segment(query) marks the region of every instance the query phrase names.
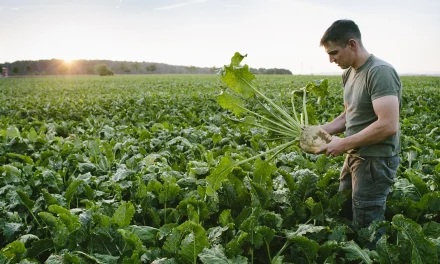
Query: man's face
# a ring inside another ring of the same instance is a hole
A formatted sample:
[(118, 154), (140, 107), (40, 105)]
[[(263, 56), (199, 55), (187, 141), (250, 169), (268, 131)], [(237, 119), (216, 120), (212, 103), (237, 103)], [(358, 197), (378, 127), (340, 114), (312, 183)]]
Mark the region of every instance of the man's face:
[(329, 56), (330, 63), (334, 63), (338, 65), (341, 69), (346, 69), (350, 67), (352, 65), (353, 61), (353, 54), (350, 48), (350, 45), (348, 44), (344, 47), (343, 47), (331, 41), (324, 46), (325, 50)]

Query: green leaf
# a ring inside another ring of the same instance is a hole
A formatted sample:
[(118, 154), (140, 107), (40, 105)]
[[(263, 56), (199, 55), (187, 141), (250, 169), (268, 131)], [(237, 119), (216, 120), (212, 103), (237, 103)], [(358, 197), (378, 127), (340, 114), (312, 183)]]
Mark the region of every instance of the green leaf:
[(307, 224), (299, 224), (297, 230), (293, 232), (289, 231), (286, 231), (286, 235), (289, 240), (293, 239), (298, 236), (302, 236), (308, 233), (316, 233), (321, 231), (325, 229), (327, 229), (327, 227), (322, 226), (318, 226)]
[(345, 242), (341, 248), (342, 249), (347, 252), (346, 257), (350, 260), (361, 260), (367, 264), (372, 264), (373, 262), (370, 257), (367, 249), (361, 249), (355, 242), (351, 241), (347, 242)]
[(245, 243), (249, 234), (247, 232), (239, 231), (237, 236), (236, 236), (230, 241), (226, 244), (226, 251), (228, 256), (230, 257), (238, 255), (242, 253), (243, 251), (242, 245)]
[(61, 214), (65, 214), (69, 216), (73, 216), (72, 215), (69, 210), (61, 206), (57, 205), (52, 205), (48, 207), (49, 211), (56, 214), (60, 215)]
[(88, 162), (90, 163), (78, 163), (79, 171), (83, 173), (88, 172), (92, 172), (96, 170), (96, 166), (92, 163)]
[(312, 263), (316, 260), (318, 251), (319, 249), (319, 244), (316, 242), (304, 236), (297, 236), (289, 240), (292, 242), (300, 248), (302, 252), (306, 255), (309, 262), (312, 261)]
[(379, 258), (381, 264), (396, 264), (400, 263), (399, 256), (399, 247), (396, 245), (392, 245), (394, 244), (387, 243), (387, 236), (382, 236), (379, 240), (376, 245), (376, 250), (378, 254)]
[(78, 187), (81, 185), (82, 181), (80, 180), (75, 180), (71, 182), (65, 192), (64, 196), (66, 199), (67, 205), (69, 209), (70, 207), (70, 203)]
[(222, 107), (225, 109), (232, 111), (237, 116), (246, 111), (242, 108), (244, 108), (244, 101), (236, 96), (232, 95), (226, 91), (222, 91), (222, 93), (218, 96), (217, 97), (217, 103)]
[(433, 221), (426, 223), (423, 226), (423, 232), (424, 236), (434, 238), (439, 238), (440, 236), (440, 223)]
[(143, 242), (152, 242), (156, 240), (157, 235), (159, 231), (159, 229), (153, 227), (147, 226), (142, 226), (132, 225), (125, 228), (125, 230), (127, 230), (133, 233), (139, 237)]
[(233, 169), (232, 165), (232, 161), (230, 157), (226, 156), (224, 156), (221, 160), (219, 164), (211, 174), (212, 175), (206, 176), (206, 180), (208, 184), (206, 191), (207, 195), (212, 195), (221, 187), (222, 181), (226, 179), (228, 175), (232, 170)]
[(271, 189), (265, 188), (253, 182), (252, 181), (251, 196), (252, 206), (257, 207), (266, 208), (271, 205), (270, 204), (271, 193)]
[[(257, 219), (254, 215), (243, 221), (243, 222), (240, 226), (240, 230), (241, 230), (249, 234), (247, 238), (249, 242), (254, 248), (258, 248), (264, 245), (264, 241), (263, 236), (262, 234), (258, 232), (260, 227)], [(268, 238), (273, 239), (270, 236), (270, 230), (269, 228), (265, 228), (260, 231), (264, 234), (268, 235)]]
[(20, 232), (20, 231), (23, 226), (23, 224), (21, 223), (7, 223), (4, 225), (3, 234), (7, 240), (10, 240), (14, 235), (16, 233)]
[(267, 245), (272, 241), (275, 235), (275, 230), (266, 226), (258, 226), (256, 229), (256, 233), (262, 236), (262, 237)]
[(438, 258), (435, 244), (424, 237), (421, 226), (409, 219), (405, 218), (401, 215), (395, 215), (392, 220), (392, 224), (398, 231), (402, 233), (405, 238), (409, 241), (412, 247), (412, 255), (411, 259), (412, 263), (418, 264), (427, 263), (438, 263)]
[(36, 235), (30, 234), (26, 234), (21, 236), (20, 236), (18, 240), (24, 243), (25, 244), (29, 243), (31, 241), (39, 240), (39, 239)]
[(55, 254), (51, 254), (48, 259), (43, 263), (48, 264), (57, 264), (64, 263), (64, 257), (60, 255)]
[(51, 214), (46, 212), (41, 212), (37, 214), (41, 217), (40, 218), (46, 223), (46, 225), (50, 227), (49, 229), (53, 237), (53, 241), (55, 245), (62, 246), (64, 246), (69, 237), (69, 233), (66, 226), (57, 218)]
[(270, 190), (271, 188), (272, 190), (272, 175), (277, 169), (277, 167), (273, 164), (267, 161), (263, 161), (259, 158), (255, 160), (255, 169), (253, 173), (253, 182), (261, 186), (263, 186)]
[(112, 180), (118, 182), (123, 180), (133, 175), (133, 171), (121, 168), (120, 167), (112, 177)]
[(54, 205), (59, 205), (59, 204), (58, 200), (49, 193), (46, 189), (42, 189), (43, 197), (45, 201), (47, 206)]
[(316, 80), (307, 84), (306, 89), (308, 93), (311, 93), (316, 95), (319, 97), (325, 97), (329, 95), (328, 86), (328, 79), (323, 79), (319, 80)]
[(81, 264), (81, 259), (77, 256), (68, 252), (64, 252), (63, 256), (65, 261), (65, 262), (73, 264)]
[(223, 210), (219, 217), (219, 223), (222, 227), (226, 226), (230, 223), (233, 223), (233, 220), (231, 216), (231, 209), (226, 209), (224, 210)]
[(127, 230), (122, 229), (118, 229), (118, 231), (122, 236), (124, 240), (132, 249), (133, 250), (142, 250), (142, 246), (143, 244), (140, 238), (135, 234)]
[(232, 56), (230, 65), (225, 65), (220, 73), (221, 80), (237, 93), (243, 94), (246, 98), (250, 97), (255, 93), (250, 84), (254, 78), (255, 80), (255, 75), (250, 72), (248, 65), (241, 66), (240, 63), (247, 55), (242, 55), (237, 52)]
[(129, 225), (133, 217), (135, 212), (135, 208), (131, 202), (128, 202), (122, 201), (121, 205), (118, 208), (113, 215), (112, 219), (114, 223), (115, 223), (120, 227), (125, 227)]
[(293, 174), (294, 178), (296, 178), (297, 182), (298, 189), (295, 191), (295, 195), (299, 200), (304, 202), (308, 197), (313, 195), (316, 189), (316, 186), (319, 179), (319, 177), (309, 169), (302, 169), (295, 171)]
[(188, 263), (195, 263), (197, 256), (204, 248), (209, 246), (209, 243), (207, 239), (206, 232), (201, 225), (192, 224), (191, 231), (182, 241), (180, 247), (180, 251), (179, 253), (184, 260)]
[(37, 141), (38, 137), (38, 135), (34, 128), (32, 127), (29, 132), (28, 135), (29, 142), (30, 141), (34, 143)]
[(173, 201), (178, 195), (180, 191), (180, 187), (177, 183), (177, 181), (175, 177), (171, 175), (165, 174), (160, 177), (163, 181), (162, 189), (159, 194), (158, 196), (159, 200), (159, 203), (163, 204), (169, 201)]
[(117, 264), (120, 258), (119, 256), (115, 256), (100, 254), (96, 253), (92, 255), (97, 261), (97, 263), (113, 264)]
[(54, 248), (54, 244), (52, 239), (39, 239), (41, 240), (34, 241), (31, 245), (31, 246), (27, 251), (27, 257), (30, 258), (35, 258), (40, 254), (47, 250), (50, 250)]
[(11, 126), (7, 128), (6, 133), (7, 138), (11, 139), (16, 137), (20, 137), (21, 136), (19, 131), (17, 127)]
[(15, 153), (7, 153), (6, 156), (10, 158), (16, 158), (21, 159), (24, 163), (29, 164), (33, 164), (33, 162), (32, 158), (28, 156)]
[(201, 200), (197, 200), (196, 197), (192, 196), (186, 199), (185, 199), (180, 202), (176, 209), (177, 209), (185, 215), (189, 216), (190, 214), (190, 208), (193, 208), (195, 214), (197, 214), (197, 218), (200, 219), (194, 222), (202, 221), (208, 219), (209, 215), (209, 211), (207, 206), (205, 202)]
[(61, 206), (57, 205), (52, 205), (48, 208), (50, 212), (57, 214), (65, 226), (67, 227), (68, 231), (72, 233), (80, 228), (81, 226), (78, 216), (71, 214), (71, 212), (65, 208)]
[(5, 166), (0, 166), (0, 172), (4, 172), (2, 175), (4, 179), (7, 183), (19, 183), (21, 180), (21, 171), (17, 168), (15, 166), (9, 165), (3, 165)]
[[(335, 256), (336, 252), (339, 247), (338, 243), (336, 241), (328, 240), (329, 241), (325, 241), (325, 243), (320, 246), (318, 256), (322, 259), (329, 259), (329, 263), (331, 258)], [(324, 263), (326, 263), (325, 261)], [(335, 261), (334, 263), (336, 263)]]
[(286, 173), (282, 172), (281, 174), (286, 183), (287, 186), (290, 192), (293, 193), (298, 189), (298, 187), (294, 179), (290, 173)]
[(35, 202), (29, 199), (29, 197), (25, 192), (18, 190), (16, 191), (20, 198), (22, 202), (27, 208), (28, 210), (32, 212), (32, 208), (34, 207)]
[(409, 179), (414, 186), (415, 186), (418, 193), (419, 197), (421, 197), (430, 191), (427, 185), (416, 171), (412, 169), (406, 169), (404, 173), (405, 177)]
[(206, 248), (198, 255), (201, 261), (206, 264), (247, 264), (247, 258), (240, 256), (234, 257), (233, 259), (229, 259), (225, 256), (224, 251), (221, 245), (216, 245), (211, 248)]
[(200, 225), (190, 221), (187, 221), (182, 224), (176, 228), (172, 230), (171, 234), (168, 236), (163, 247), (164, 250), (172, 254), (177, 256), (179, 263), (195, 263), (198, 255), (203, 249), (209, 246), (209, 243), (204, 228)]
[(25, 245), (22, 242), (18, 241), (13, 241), (4, 247), (0, 252), (1, 253), (7, 258), (11, 260), (14, 259), (20, 259), (21, 257), (26, 251)]
[(423, 195), (417, 204), (417, 207), (422, 210), (426, 210), (431, 212), (436, 213), (440, 211), (440, 191), (435, 191), (437, 192), (429, 192)]

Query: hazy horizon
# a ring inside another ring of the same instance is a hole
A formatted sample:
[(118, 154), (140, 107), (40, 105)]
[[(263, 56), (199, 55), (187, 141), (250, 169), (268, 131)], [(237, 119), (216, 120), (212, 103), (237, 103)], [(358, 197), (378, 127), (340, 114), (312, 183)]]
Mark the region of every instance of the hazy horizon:
[(201, 67), (219, 67), (228, 63), (235, 51), (249, 55), (243, 62), (254, 68), (285, 68), (296, 74), (342, 73), (336, 65), (329, 63), (327, 55), (319, 44), (321, 36), (334, 20), (345, 18), (354, 20), (360, 27), (363, 43), (369, 52), (392, 64), (400, 74), (440, 74), (440, 55), (437, 51), (440, 41), (438, 30), (440, 22), (436, 15), (440, 12), (440, 2), (432, 0), (408, 1), (381, 1), (375, 0), (367, 2), (338, 1), (240, 0), (179, 0), (151, 1), (97, 0), (93, 1), (49, 0), (40, 1), (34, 0), (6, 1), (0, 0), (0, 16), (2, 20), (2, 40), (0, 44), (0, 51), (0, 62), (48, 59), (54, 58), (68, 60), (80, 59), (91, 60), (140, 61)]

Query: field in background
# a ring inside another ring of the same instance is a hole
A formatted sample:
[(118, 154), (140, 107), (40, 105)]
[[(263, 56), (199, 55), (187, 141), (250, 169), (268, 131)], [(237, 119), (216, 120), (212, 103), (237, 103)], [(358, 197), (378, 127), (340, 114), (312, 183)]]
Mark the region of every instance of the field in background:
[[(215, 99), (224, 86), (215, 75), (157, 75), (151, 76), (72, 77), (0, 79), (0, 231), (0, 263), (9, 259), (15, 264), (26, 258), (37, 261), (21, 263), (56, 263), (63, 260), (67, 263), (164, 263), (215, 263), (212, 259), (241, 263), (346, 263), (357, 262), (408, 263), (412, 259), (420, 259), (422, 263), (437, 263), (440, 249), (440, 112), (440, 77), (402, 77), (403, 95), (401, 115), (402, 143), (401, 164), (387, 203), (386, 222), (373, 225), (356, 236), (352, 234), (349, 223), (337, 215), (347, 194), (337, 193), (339, 172), (344, 157), (329, 158), (322, 155), (307, 155), (293, 148), (270, 162), (257, 160), (241, 166), (214, 183), (206, 180), (207, 176), (216, 174), (228, 161), (248, 158), (268, 148), (265, 132), (233, 121), (235, 117), (218, 106)], [(316, 79), (329, 78), (331, 95), (318, 103), (313, 97), (308, 100), (309, 120), (312, 124), (321, 124), (332, 120), (343, 111), (341, 77), (257, 75), (256, 86), (289, 107), (290, 92)], [(387, 232), (374, 251), (367, 250), (366, 245), (376, 230), (384, 226)], [(215, 186), (215, 194), (206, 194), (207, 185)]]

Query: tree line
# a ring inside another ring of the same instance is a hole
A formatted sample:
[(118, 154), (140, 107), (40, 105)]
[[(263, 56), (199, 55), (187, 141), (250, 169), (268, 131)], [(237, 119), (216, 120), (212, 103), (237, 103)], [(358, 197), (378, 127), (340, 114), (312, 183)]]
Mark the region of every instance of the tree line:
[[(75, 60), (71, 62), (67, 62), (63, 60), (55, 59), (45, 60), (30, 61), (30, 60), (0, 63), (0, 69), (3, 67), (7, 68), (10, 76), (43, 75), (92, 75), (97, 74), (102, 75), (125, 74), (215, 74), (219, 69), (214, 67), (179, 66), (161, 63), (149, 62), (118, 61), (104, 60)], [(289, 70), (285, 69), (272, 68), (268, 69), (262, 68), (251, 68), (251, 71), (256, 74), (292, 74)]]

